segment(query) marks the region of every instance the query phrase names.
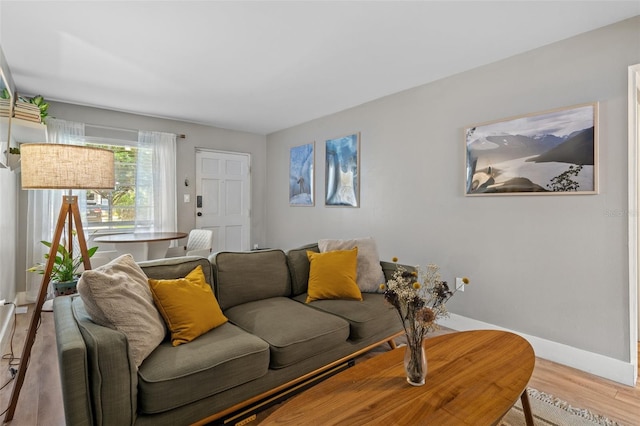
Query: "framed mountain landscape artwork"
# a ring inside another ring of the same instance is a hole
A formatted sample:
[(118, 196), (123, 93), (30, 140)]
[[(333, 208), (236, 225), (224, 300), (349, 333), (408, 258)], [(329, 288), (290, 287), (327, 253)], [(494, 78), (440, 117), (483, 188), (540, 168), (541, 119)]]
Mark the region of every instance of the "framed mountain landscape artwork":
[(465, 130), (466, 156), (466, 195), (543, 195), (598, 194), (598, 166), (597, 162), (598, 140), (598, 103), (590, 103), (469, 126)]

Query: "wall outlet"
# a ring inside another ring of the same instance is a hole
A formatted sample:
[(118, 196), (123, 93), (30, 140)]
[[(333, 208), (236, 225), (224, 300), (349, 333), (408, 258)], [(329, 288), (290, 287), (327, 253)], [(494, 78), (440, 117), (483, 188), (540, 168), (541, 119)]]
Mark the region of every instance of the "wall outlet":
[(465, 288), (465, 284), (463, 282), (463, 278), (457, 277), (456, 280), (456, 290), (463, 292), (464, 292)]
[(256, 250), (259, 248), (259, 244), (257, 242), (255, 245), (254, 243), (253, 249)]

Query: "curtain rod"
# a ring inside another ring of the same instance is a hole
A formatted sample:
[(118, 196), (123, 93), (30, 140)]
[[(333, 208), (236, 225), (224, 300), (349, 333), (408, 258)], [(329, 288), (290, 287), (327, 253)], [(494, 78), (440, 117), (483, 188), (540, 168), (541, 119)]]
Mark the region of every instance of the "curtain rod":
[[(114, 130), (139, 133), (139, 130), (133, 129), (123, 128), (110, 126), (85, 123), (85, 126), (88, 126), (96, 128), (100, 128), (110, 130)], [(186, 135), (184, 134), (176, 134), (174, 133), (178, 139), (186, 139)], [(169, 133), (173, 133), (171, 132), (166, 132)]]

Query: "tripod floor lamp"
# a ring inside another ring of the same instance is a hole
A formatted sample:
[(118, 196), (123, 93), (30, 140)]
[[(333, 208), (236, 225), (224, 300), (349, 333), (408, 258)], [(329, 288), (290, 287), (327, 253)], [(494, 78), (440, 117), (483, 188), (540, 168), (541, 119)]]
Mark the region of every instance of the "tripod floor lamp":
[(73, 227), (75, 223), (80, 252), (85, 270), (91, 269), (77, 198), (71, 195), (71, 189), (113, 189), (115, 185), (114, 166), (114, 155), (112, 151), (104, 149), (73, 145), (46, 143), (25, 143), (20, 146), (21, 156), (22, 189), (62, 189), (69, 190), (69, 195), (64, 195), (42, 280), (31, 320), (9, 406), (4, 421), (7, 422), (13, 419), (20, 391), (23, 384), (42, 309), (46, 296), (58, 248), (66, 225), (68, 234), (66, 240), (68, 245), (67, 249), (73, 259)]

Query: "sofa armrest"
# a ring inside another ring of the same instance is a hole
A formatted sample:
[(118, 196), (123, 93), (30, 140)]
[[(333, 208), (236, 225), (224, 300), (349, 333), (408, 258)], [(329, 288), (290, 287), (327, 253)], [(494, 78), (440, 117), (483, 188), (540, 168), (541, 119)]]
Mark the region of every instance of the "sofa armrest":
[(66, 425), (89, 425), (93, 424), (90, 398), (87, 360), (85, 344), (72, 312), (71, 303), (72, 297), (59, 297), (54, 300), (54, 314), (55, 330), (60, 374)]
[[(134, 424), (137, 408), (137, 369), (130, 355), (127, 339), (123, 333), (93, 323), (88, 315), (80, 298), (76, 297), (59, 297), (54, 300), (54, 307), (59, 357), (66, 421), (67, 425), (116, 425)], [(67, 350), (69, 346), (82, 350)]]

